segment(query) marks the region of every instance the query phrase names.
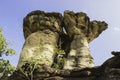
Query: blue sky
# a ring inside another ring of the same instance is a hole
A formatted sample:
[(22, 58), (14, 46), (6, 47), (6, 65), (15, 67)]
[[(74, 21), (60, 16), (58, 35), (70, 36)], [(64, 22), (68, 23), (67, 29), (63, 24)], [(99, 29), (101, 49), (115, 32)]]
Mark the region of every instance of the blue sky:
[(18, 62), (20, 53), (22, 49), (22, 47), (24, 43), (23, 31), (22, 30), (23, 18), (30, 12), (34, 10), (43, 10), (47, 12), (50, 12), (55, 11), (63, 13), (65, 9), (66, 10), (71, 10), (75, 12), (85, 12), (90, 17), (91, 21), (94, 20), (106, 21), (108, 24), (108, 29), (102, 33), (99, 37), (92, 42), (90, 44), (90, 49), (95, 61), (95, 65), (101, 65), (104, 61), (112, 56), (111, 53), (111, 51), (120, 51), (120, 11), (120, 0), (1, 0), (0, 3), (0, 26), (3, 30), (3, 33), (7, 40), (9, 44), (9, 46), (16, 50), (17, 54), (13, 56), (6, 57), (4, 58), (9, 59), (12, 64), (16, 66)]

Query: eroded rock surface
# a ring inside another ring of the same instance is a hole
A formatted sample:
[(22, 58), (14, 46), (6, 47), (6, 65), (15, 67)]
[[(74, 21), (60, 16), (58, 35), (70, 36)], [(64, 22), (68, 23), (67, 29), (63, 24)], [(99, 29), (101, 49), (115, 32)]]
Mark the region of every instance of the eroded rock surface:
[[(75, 13), (71, 11), (65, 11), (63, 16), (59, 13), (54, 12), (34, 11), (30, 13), (24, 18), (23, 29), (24, 33), (25, 41), (20, 57), (17, 69), (7, 80), (119, 80), (120, 78), (120, 52), (111, 52), (114, 56), (108, 60), (100, 66), (94, 66), (94, 62), (89, 49), (89, 43), (99, 36), (107, 27), (107, 23), (103, 21), (90, 21), (90, 19), (85, 13), (81, 12)], [(52, 66), (55, 62), (56, 64), (57, 68)], [(63, 27), (66, 30), (62, 30)], [(63, 59), (63, 57), (65, 59), (65, 63)], [(57, 67), (59, 66), (61, 66), (62, 67)], [(58, 62), (61, 61), (60, 63)]]
[(66, 31), (68, 35), (71, 40), (70, 46), (66, 46), (70, 49), (67, 56), (67, 60), (65, 64), (64, 69), (68, 69), (81, 68), (92, 67), (94, 66), (94, 62), (92, 57), (90, 53), (89, 46), (88, 42), (89, 43), (90, 42), (100, 35), (100, 33), (106, 29), (107, 27), (107, 23), (98, 21), (94, 21), (90, 22), (90, 20), (88, 16), (84, 13), (83, 12), (75, 13), (71, 11), (65, 11), (64, 13), (64, 17), (63, 22), (64, 20), (64, 26)]
[(94, 20), (95, 21), (91, 21), (90, 24), (87, 36), (88, 42), (90, 42), (97, 38), (103, 31), (107, 29), (108, 24), (106, 22), (102, 21), (98, 21)]
[(51, 13), (38, 10), (37, 11), (33, 11), (27, 15), (24, 19), (23, 23), (23, 27), (24, 37), (26, 38), (31, 34), (38, 31), (43, 31), (48, 29), (54, 32), (59, 32), (57, 33), (61, 32), (61, 28), (62, 30), (61, 26), (62, 16), (60, 13), (55, 12), (51, 12)]
[(100, 79), (105, 80), (120, 80), (120, 52), (114, 52), (116, 51), (112, 52), (112, 53), (114, 56), (103, 63), (101, 67), (103, 68), (103, 73), (101, 78), (99, 79), (102, 80)]
[(61, 27), (62, 17), (60, 13), (46, 13), (42, 11), (33, 11), (24, 18), (24, 22), (23, 26), (24, 36), (26, 40), (21, 53), (20, 58), (18, 65), (18, 69), (19, 68), (26, 63), (35, 62), (36, 64), (36, 62), (40, 64), (44, 64), (50, 66), (54, 63), (53, 62), (54, 56), (56, 52), (55, 49), (56, 49), (59, 37), (59, 35), (62, 31)]
[(70, 52), (68, 53), (66, 62), (64, 66), (64, 69), (74, 69), (79, 68), (82, 69), (80, 68), (93, 67), (94, 66), (94, 62), (92, 56), (91, 56), (88, 44), (86, 37), (85, 37), (82, 35), (74, 35), (73, 39), (70, 46)]
[[(43, 65), (37, 65), (35, 68), (35, 65), (32, 65), (30, 68), (30, 64), (24, 64), (26, 65), (22, 66), (22, 70), (18, 70), (14, 72), (12, 76), (11, 76), (6, 80), (120, 80), (120, 56), (116, 55), (118, 56), (114, 56), (106, 61), (100, 66), (89, 68), (70, 70), (66, 69), (68, 70), (62, 69), (63, 70), (47, 67), (49, 66)], [(23, 74), (25, 73), (29, 73), (27, 75)], [(29, 69), (32, 67), (34, 69)], [(115, 54), (119, 54), (117, 53), (119, 52), (115, 53)]]
[(95, 21), (90, 21), (90, 18), (86, 15), (88, 14), (81, 12), (75, 13), (72, 11), (68, 11), (68, 10), (64, 12), (64, 26), (68, 35), (70, 36), (77, 35), (85, 35), (83, 36), (87, 37), (87, 41), (90, 42), (98, 37), (103, 31), (107, 29), (108, 24), (106, 22), (102, 21), (98, 21), (94, 20)]

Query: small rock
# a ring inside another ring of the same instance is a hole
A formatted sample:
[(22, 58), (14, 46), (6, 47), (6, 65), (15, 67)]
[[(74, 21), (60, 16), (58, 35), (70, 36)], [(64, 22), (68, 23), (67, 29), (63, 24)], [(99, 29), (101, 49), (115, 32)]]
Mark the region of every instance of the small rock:
[(120, 56), (120, 52), (116, 51), (112, 51), (111, 54), (115, 56)]

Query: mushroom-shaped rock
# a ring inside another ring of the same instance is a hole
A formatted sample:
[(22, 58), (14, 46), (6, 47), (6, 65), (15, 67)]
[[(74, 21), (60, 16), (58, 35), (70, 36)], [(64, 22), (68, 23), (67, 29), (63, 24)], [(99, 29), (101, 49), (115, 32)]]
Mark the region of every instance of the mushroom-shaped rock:
[(19, 68), (25, 64), (26, 63), (34, 62), (39, 64), (43, 64), (48, 66), (50, 67), (53, 63), (54, 56), (56, 52), (55, 49), (57, 46), (58, 39), (59, 37), (59, 33), (61, 33), (62, 29), (61, 30), (62, 15), (60, 13), (54, 12), (49, 13), (41, 11), (34, 11), (30, 13), (24, 18), (23, 29), (24, 33), (25, 41), (20, 57), (18, 65), (18, 69)]
[(90, 42), (96, 38), (97, 37), (98, 37), (101, 32), (107, 28), (107, 23), (99, 21), (94, 21), (90, 22), (90, 20), (88, 16), (85, 13), (81, 12), (75, 13), (72, 11), (68, 11), (68, 10), (64, 12), (64, 16), (63, 20), (65, 29), (67, 34), (71, 40), (70, 46), (69, 47), (69, 51), (67, 56), (67, 60), (65, 64), (64, 69), (70, 69), (81, 68), (92, 67), (94, 66), (94, 62), (92, 57), (90, 53), (89, 46), (89, 42)]

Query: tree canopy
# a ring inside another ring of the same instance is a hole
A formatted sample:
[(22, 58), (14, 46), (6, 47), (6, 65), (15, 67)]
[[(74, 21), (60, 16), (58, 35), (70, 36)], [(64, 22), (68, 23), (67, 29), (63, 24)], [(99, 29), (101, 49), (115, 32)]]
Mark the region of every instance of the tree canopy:
[(4, 80), (9, 76), (12, 74), (15, 69), (15, 67), (11, 64), (10, 64), (9, 60), (6, 60), (1, 56), (6, 55), (7, 56), (16, 54), (15, 50), (14, 50), (10, 48), (8, 48), (8, 44), (5, 38), (2, 33), (2, 29), (0, 27), (0, 80)]

